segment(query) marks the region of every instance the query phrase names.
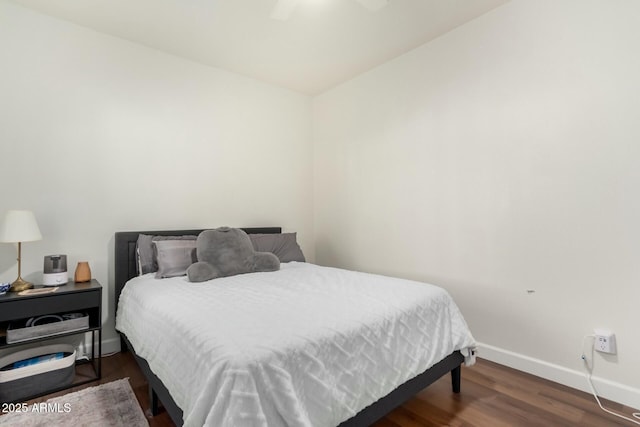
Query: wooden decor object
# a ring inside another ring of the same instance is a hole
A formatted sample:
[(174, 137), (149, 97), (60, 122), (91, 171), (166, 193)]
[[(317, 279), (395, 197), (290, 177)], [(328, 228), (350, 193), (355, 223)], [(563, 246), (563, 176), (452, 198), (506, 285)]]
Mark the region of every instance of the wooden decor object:
[(75, 271), (74, 280), (76, 283), (89, 282), (91, 279), (91, 271), (88, 262), (82, 261), (78, 263)]

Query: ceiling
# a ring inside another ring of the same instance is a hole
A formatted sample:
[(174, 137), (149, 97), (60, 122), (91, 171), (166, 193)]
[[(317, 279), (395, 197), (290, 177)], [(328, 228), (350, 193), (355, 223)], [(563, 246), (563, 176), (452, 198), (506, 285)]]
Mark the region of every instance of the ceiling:
[(355, 0), (300, 0), (288, 19), (284, 21), (269, 18), (277, 0), (11, 0), (16, 3), (43, 13), (204, 64), (211, 65), (306, 94), (315, 95), (435, 38), (452, 29), (467, 22), (508, 1), (504, 0), (389, 0), (387, 6), (375, 11), (368, 10)]

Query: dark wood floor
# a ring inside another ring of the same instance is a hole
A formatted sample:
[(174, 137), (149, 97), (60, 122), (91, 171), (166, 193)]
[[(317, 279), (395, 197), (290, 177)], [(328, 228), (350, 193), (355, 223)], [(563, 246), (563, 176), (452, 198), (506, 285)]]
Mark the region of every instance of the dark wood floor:
[[(462, 392), (458, 395), (451, 393), (450, 376), (444, 377), (378, 422), (374, 427), (475, 426), (500, 427), (552, 426), (556, 427), (567, 426), (602, 427), (634, 425), (602, 412), (590, 395), (487, 361), (479, 359), (476, 365), (462, 370)], [(143, 409), (148, 408), (147, 384), (131, 353), (121, 353), (102, 359), (103, 377), (100, 384), (129, 376), (131, 385)], [(166, 411), (155, 417), (148, 417), (151, 427), (174, 426)], [(602, 402), (609, 408), (629, 415), (633, 412), (631, 408), (607, 401)], [(43, 401), (51, 397), (98, 384), (93, 383), (37, 399), (32, 402)]]

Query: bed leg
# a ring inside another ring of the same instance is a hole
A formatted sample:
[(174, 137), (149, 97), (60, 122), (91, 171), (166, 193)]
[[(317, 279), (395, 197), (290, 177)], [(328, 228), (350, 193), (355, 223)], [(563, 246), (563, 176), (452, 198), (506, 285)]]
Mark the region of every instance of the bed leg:
[(454, 393), (460, 393), (461, 385), (461, 365), (459, 365), (451, 371), (451, 375), (452, 389)]
[(149, 391), (150, 411), (152, 416), (154, 416), (158, 415), (159, 411), (159, 401), (158, 397), (156, 393), (150, 385), (149, 386)]

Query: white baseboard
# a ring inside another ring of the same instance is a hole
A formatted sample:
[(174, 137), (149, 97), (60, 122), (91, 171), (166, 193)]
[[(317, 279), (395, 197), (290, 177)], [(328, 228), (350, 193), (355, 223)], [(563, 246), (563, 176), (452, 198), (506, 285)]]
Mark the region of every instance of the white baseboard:
[(121, 351), (120, 350), (120, 337), (117, 337), (108, 339), (102, 341), (102, 356), (107, 355)]
[[(116, 338), (102, 339), (102, 345), (101, 350), (102, 356), (106, 356), (120, 351), (120, 341), (119, 337), (114, 337)], [(92, 347), (92, 343), (89, 335), (82, 345), (78, 347), (81, 355), (83, 354), (90, 358)]]
[[(591, 394), (586, 378), (585, 373), (567, 368), (486, 344), (478, 343), (478, 357), (528, 373)], [(601, 377), (593, 376), (592, 380), (599, 396), (625, 405), (636, 409), (640, 408), (640, 389), (611, 381)], [(594, 405), (598, 404), (594, 400)]]

